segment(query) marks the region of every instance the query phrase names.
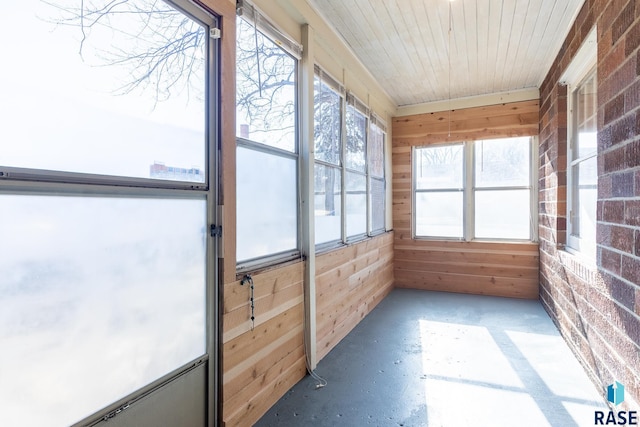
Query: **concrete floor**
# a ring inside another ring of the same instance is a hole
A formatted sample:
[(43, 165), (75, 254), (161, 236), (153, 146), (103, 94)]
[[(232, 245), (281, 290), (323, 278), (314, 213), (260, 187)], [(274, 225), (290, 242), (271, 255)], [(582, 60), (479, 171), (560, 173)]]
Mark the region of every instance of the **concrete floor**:
[(428, 426), (433, 427), (492, 426), (555, 426), (562, 427), (594, 425), (594, 410), (608, 410), (602, 397), (603, 391), (597, 390), (569, 349), (539, 302), (478, 296), (396, 289), (318, 364), (316, 373), (328, 381), (326, 387), (316, 388), (316, 381), (309, 375), (295, 385), (255, 426)]

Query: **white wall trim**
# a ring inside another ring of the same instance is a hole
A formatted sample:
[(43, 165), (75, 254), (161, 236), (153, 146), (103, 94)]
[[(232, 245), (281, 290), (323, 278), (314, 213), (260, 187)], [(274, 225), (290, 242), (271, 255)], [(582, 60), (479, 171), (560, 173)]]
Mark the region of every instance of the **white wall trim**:
[(578, 83), (596, 66), (597, 60), (597, 27), (594, 26), (571, 61), (569, 65), (560, 78), (560, 84), (567, 85), (574, 85)]
[(540, 98), (540, 93), (539, 88), (529, 88), (520, 90), (494, 93), (490, 94), (459, 98), (448, 100), (443, 100), (420, 104), (401, 106), (397, 107), (395, 116), (404, 116), (427, 113), (477, 107), (530, 100), (536, 100)]

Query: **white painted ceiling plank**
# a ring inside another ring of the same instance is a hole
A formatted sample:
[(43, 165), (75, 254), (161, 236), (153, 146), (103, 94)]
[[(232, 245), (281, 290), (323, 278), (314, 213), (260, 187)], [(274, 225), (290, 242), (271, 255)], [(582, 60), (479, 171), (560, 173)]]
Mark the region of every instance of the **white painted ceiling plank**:
[[(571, 24), (584, 0), (466, 0), (456, 0), (452, 3), (446, 0), (306, 0), (324, 15), (362, 62), (399, 105), (407, 105), (446, 100), (450, 97), (464, 97), (516, 90), (538, 86), (546, 74)], [(451, 57), (448, 50), (449, 7), (452, 8), (453, 30), (451, 37)]]
[(514, 74), (509, 84), (510, 87), (522, 86), (523, 87), (530, 87), (536, 84), (527, 79), (529, 72), (534, 66), (534, 54), (532, 45), (538, 42), (533, 35), (540, 24), (542, 15), (548, 7), (546, 7), (550, 2), (547, 0), (530, 0), (526, 19), (522, 37), (519, 44), (516, 60), (520, 66)]
[[(549, 70), (562, 45), (570, 27), (577, 16), (577, 12), (574, 8), (577, 3), (582, 4), (582, 0), (567, 0), (558, 2), (561, 6), (562, 13), (554, 15), (550, 20), (551, 27), (548, 33), (549, 41), (544, 49), (538, 49), (541, 54), (541, 65), (545, 70)], [(558, 33), (558, 29), (566, 28), (560, 36)], [(539, 77), (538, 85), (540, 85), (545, 76)]]
[[(424, 75), (424, 68), (420, 60), (417, 43), (417, 38), (413, 35), (418, 32), (415, 26), (408, 25), (405, 15), (406, 10), (410, 10), (405, 2), (405, 8), (400, 8), (396, 0), (383, 2), (386, 13), (390, 20), (397, 37), (392, 47), (397, 50), (402, 47), (404, 50), (404, 60), (402, 64), (404, 68), (403, 73), (407, 78), (402, 81), (414, 91), (407, 91), (413, 95), (410, 102), (415, 103), (417, 100), (416, 96), (423, 92), (423, 83), (419, 76)], [(397, 76), (392, 76), (394, 80), (398, 80)]]
[(477, 73), (478, 85), (486, 88), (489, 83), (488, 77), (489, 73), (489, 68), (488, 64), (490, 64), (489, 55), (490, 19), (490, 13), (491, 3), (476, 8), (476, 18), (477, 22), (476, 29), (478, 50), (477, 51), (478, 68)]
[[(378, 3), (375, 9), (367, 2), (357, 2), (355, 7), (353, 16), (356, 21), (362, 43), (367, 46), (366, 50), (372, 59), (368, 60), (373, 64), (374, 68), (385, 66), (380, 72), (383, 86), (389, 87), (391, 93), (405, 93), (409, 91), (406, 80), (395, 78), (406, 73), (406, 50), (403, 43), (399, 43), (399, 36), (386, 9), (382, 3)], [(396, 55), (395, 49), (399, 49), (402, 54)], [(372, 14), (371, 10), (376, 10), (376, 14)], [(398, 103), (398, 96), (393, 99)]]
[(451, 45), (451, 68), (452, 82), (451, 80), (452, 89), (451, 96), (455, 98), (459, 97), (463, 93), (468, 93), (470, 89), (469, 68), (469, 57), (467, 49), (466, 32), (464, 13), (464, 1), (449, 2), (452, 22)]
[(493, 78), (493, 84), (492, 91), (497, 92), (505, 90), (501, 85), (502, 80), (505, 73), (505, 68), (509, 67), (507, 55), (507, 52), (509, 48), (510, 40), (513, 24), (513, 20), (517, 3), (512, 0), (504, 0), (502, 6), (502, 12), (500, 20), (498, 42), (498, 54), (496, 60)]
[(477, 6), (475, 1), (467, 1), (463, 3), (464, 22), (466, 37), (466, 47), (468, 67), (468, 88), (467, 93), (474, 95), (478, 94), (478, 84), (480, 83), (478, 79), (479, 66), (478, 51), (478, 35)]
[[(414, 93), (412, 104), (417, 102), (425, 96), (433, 96), (434, 88), (434, 79), (427, 79), (420, 77), (426, 75), (433, 70), (427, 49), (422, 48), (423, 45), (421, 41), (423, 40), (422, 25), (417, 21), (415, 9), (416, 5), (415, 1), (410, 2), (408, 7), (401, 7), (400, 2), (395, 0), (395, 9), (402, 17), (402, 22), (406, 30), (406, 36), (405, 40), (411, 48), (408, 53), (412, 58), (414, 66), (414, 72), (408, 76), (410, 81), (419, 88)], [(406, 6), (406, 0), (403, 4)]]
[(498, 62), (499, 48), (500, 24), (502, 16), (503, 0), (490, 0), (489, 7), (490, 26), (489, 30), (488, 49), (489, 56), (486, 64), (485, 65), (487, 71), (486, 88), (487, 92), (493, 92), (497, 91), (494, 86), (495, 70), (497, 66)]
[(530, 0), (518, 0), (512, 20), (512, 27), (506, 56), (508, 65), (500, 83), (501, 90), (506, 90), (514, 85), (513, 76), (517, 74), (523, 65), (519, 56), (520, 46), (524, 32), (527, 26), (527, 20), (530, 4)]
[(425, 2), (420, 0), (413, 0), (411, 4), (411, 16), (408, 20), (412, 18), (414, 26), (418, 31), (414, 40), (421, 49), (419, 55), (423, 68), (425, 77), (414, 76), (423, 82), (423, 99), (435, 99), (436, 89), (435, 85), (439, 83), (434, 76), (438, 76), (435, 65), (437, 58), (436, 51), (430, 38), (430, 29), (426, 20), (419, 21), (418, 17), (423, 17), (426, 15)]
[(428, 27), (430, 36), (429, 45), (435, 61), (432, 65), (436, 70), (434, 74), (431, 78), (434, 82), (435, 89), (433, 99), (444, 99), (445, 95), (448, 91), (447, 73), (448, 67), (448, 46), (447, 41), (448, 37), (447, 33), (448, 29), (446, 22), (441, 22), (438, 7), (433, 7), (424, 3), (425, 14), (426, 18), (425, 22)]
[[(539, 38), (540, 44), (534, 55), (534, 63), (541, 64), (545, 64), (547, 70), (548, 70), (553, 60), (548, 58), (552, 56), (555, 57), (558, 51), (559, 50), (549, 51), (555, 45), (554, 40), (555, 30), (560, 24), (565, 11), (569, 6), (569, 0), (555, 0), (553, 6), (552, 11), (548, 17), (543, 32)], [(528, 79), (534, 80), (537, 74), (532, 70), (529, 75)]]

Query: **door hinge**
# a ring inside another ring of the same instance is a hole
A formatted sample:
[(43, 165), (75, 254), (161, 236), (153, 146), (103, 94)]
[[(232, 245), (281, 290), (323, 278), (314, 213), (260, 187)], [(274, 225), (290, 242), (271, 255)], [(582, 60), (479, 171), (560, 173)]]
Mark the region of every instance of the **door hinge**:
[(210, 227), (210, 233), (211, 237), (222, 237), (222, 226), (218, 226), (214, 224), (213, 223)]

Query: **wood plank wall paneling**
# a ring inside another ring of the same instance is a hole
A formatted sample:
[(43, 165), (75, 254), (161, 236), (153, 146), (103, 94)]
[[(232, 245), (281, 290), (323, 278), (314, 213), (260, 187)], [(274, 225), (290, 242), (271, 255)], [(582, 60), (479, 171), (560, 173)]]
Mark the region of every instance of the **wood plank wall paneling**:
[(393, 288), (393, 233), (387, 233), (365, 241), (320, 255), (316, 257), (317, 355), (319, 361), (346, 336)]
[(303, 262), (274, 269), (253, 276), (255, 307), (255, 328), (251, 329), (250, 290), (248, 285), (241, 286), (239, 280), (224, 285), (223, 378), (223, 416), (226, 426), (239, 426), (252, 425), (292, 386), (305, 376), (306, 370), (303, 341)]
[(396, 287), (419, 289), (534, 299), (538, 297), (538, 243), (495, 243), (439, 241), (414, 241), (413, 245), (401, 240), (395, 244), (395, 283)]
[(538, 134), (539, 100), (532, 100), (481, 107), (439, 112), (397, 117), (392, 119), (392, 130), (393, 146), (414, 146), (453, 141), (473, 140), (503, 137), (534, 135)]
[(392, 124), (393, 143), (392, 147), (394, 250), (394, 268), (395, 286), (408, 288), (538, 299), (538, 268), (539, 252), (537, 243), (462, 242), (412, 239), (412, 178), (411, 155), (412, 147), (447, 142), (518, 136), (537, 135), (539, 120), (539, 100), (534, 100), (451, 111), (450, 117), (448, 111), (393, 118)]
[[(292, 386), (306, 375), (306, 367), (303, 342), (304, 312), (303, 284), (304, 270), (303, 262), (284, 267), (276, 268), (254, 275), (255, 329), (251, 329), (249, 296), (250, 292), (248, 285), (241, 286), (239, 280), (224, 285), (223, 382), (224, 419), (227, 426), (241, 426), (253, 424)], [(318, 359), (322, 358), (369, 313), (393, 289), (393, 232), (382, 235), (317, 256), (316, 261), (317, 321)]]

